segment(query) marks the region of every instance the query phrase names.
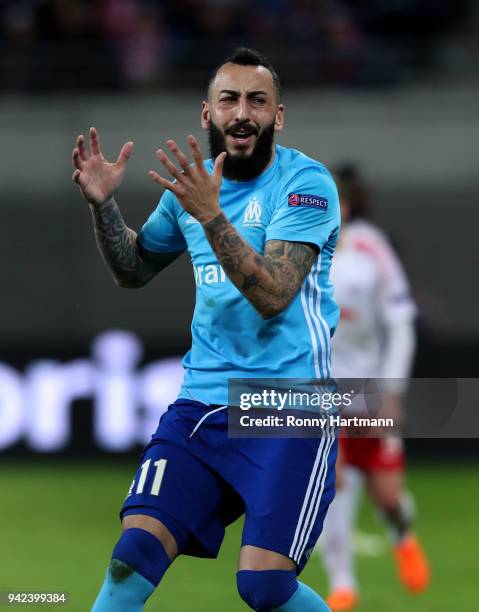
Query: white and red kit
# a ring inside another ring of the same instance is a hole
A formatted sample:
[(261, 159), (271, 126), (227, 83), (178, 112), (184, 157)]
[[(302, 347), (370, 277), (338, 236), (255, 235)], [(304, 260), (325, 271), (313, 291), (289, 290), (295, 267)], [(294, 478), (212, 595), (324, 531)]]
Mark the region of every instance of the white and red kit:
[[(332, 264), (331, 273), (335, 298), (340, 307), (341, 315), (340, 323), (332, 340), (332, 370), (335, 378), (386, 378), (392, 390), (402, 392), (404, 384), (401, 380), (408, 376), (414, 347), (414, 336), (413, 323), (416, 313), (416, 308), (411, 296), (408, 282), (402, 266), (389, 242), (381, 231), (369, 222), (362, 220), (356, 220), (344, 225)], [(344, 438), (340, 441), (344, 462), (364, 470), (381, 469), (399, 469), (403, 467), (404, 459), (401, 440), (394, 438)]]

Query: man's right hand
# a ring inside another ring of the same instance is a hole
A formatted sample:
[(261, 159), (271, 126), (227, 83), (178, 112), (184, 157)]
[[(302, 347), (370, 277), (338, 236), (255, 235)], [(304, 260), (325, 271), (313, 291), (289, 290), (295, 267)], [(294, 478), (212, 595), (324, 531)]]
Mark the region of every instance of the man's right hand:
[(85, 144), (84, 136), (80, 134), (77, 139), (72, 155), (72, 159), (75, 170), (71, 179), (78, 184), (84, 198), (94, 207), (99, 206), (111, 197), (122, 182), (127, 163), (133, 148), (133, 142), (128, 142), (124, 144), (115, 163), (111, 163), (106, 160), (101, 152), (99, 140), (96, 129), (92, 126), (89, 131), (90, 153)]

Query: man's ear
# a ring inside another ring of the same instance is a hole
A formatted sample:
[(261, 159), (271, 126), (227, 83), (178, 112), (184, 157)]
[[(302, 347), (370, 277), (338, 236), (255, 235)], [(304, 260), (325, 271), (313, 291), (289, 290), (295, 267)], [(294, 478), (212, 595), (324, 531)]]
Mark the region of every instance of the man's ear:
[(283, 129), (284, 125), (284, 115), (285, 111), (284, 109), (284, 105), (280, 104), (278, 107), (275, 118), (274, 126), (274, 130), (276, 131), (280, 131)]
[(202, 103), (201, 120), (201, 127), (206, 130), (208, 130), (210, 126), (210, 115), (209, 106), (207, 101), (203, 101)]

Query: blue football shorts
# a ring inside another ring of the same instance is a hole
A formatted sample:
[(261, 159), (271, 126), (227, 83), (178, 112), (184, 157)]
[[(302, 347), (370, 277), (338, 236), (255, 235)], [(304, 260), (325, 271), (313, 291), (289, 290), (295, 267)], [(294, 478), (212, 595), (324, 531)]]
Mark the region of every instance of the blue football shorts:
[(142, 514), (156, 518), (165, 524), (177, 541), (180, 553), (211, 558), (217, 557), (227, 526), (245, 513), (242, 543), (271, 550), (287, 556), (296, 562), (298, 573), (303, 569), (321, 532), (324, 519), (335, 492), (335, 464), (337, 453), (337, 440), (334, 433), (325, 433), (319, 438), (228, 438), (227, 407), (215, 408), (192, 400), (178, 399), (162, 416), (158, 428), (142, 455), (140, 465), (119, 516)]

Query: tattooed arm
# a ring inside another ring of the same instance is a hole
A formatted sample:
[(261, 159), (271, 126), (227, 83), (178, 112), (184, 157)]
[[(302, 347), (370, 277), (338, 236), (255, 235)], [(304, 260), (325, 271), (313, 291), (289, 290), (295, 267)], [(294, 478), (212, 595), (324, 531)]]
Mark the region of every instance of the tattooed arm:
[(119, 209), (112, 195), (122, 182), (127, 162), (133, 149), (133, 142), (127, 142), (122, 148), (116, 161), (112, 164), (103, 156), (97, 131), (93, 126), (89, 131), (90, 151), (86, 145), (84, 136), (79, 134), (72, 155), (74, 170), (72, 179), (78, 185), (83, 196), (90, 204), (97, 244), (105, 262), (111, 271), (117, 283), (122, 287), (134, 288), (143, 286), (156, 274), (180, 255), (182, 251), (170, 253), (153, 253), (142, 248), (137, 239), (136, 233), (126, 226)]
[(92, 214), (96, 240), (100, 253), (118, 285), (125, 288), (138, 288), (143, 286), (159, 272), (177, 258), (183, 252), (161, 253), (154, 253), (143, 248), (138, 241), (136, 232), (126, 226), (120, 211), (113, 197), (99, 206), (90, 206)]
[(282, 312), (289, 304), (297, 292), (315, 260), (318, 251), (315, 245), (278, 240), (267, 241), (264, 256), (260, 255), (242, 238), (220, 210), (219, 201), (223, 165), (226, 153), (222, 153), (216, 158), (212, 174), (207, 173), (198, 143), (191, 134), (188, 138), (195, 164), (190, 166), (187, 157), (173, 140), (167, 141), (167, 145), (176, 158), (181, 168), (182, 172), (173, 164), (161, 148), (156, 152), (159, 160), (174, 178), (176, 182), (171, 182), (153, 171), (149, 173), (153, 180), (176, 196), (183, 209), (199, 221), (223, 269), (230, 279), (256, 309), (264, 319), (268, 319)]
[(259, 255), (239, 234), (222, 213), (203, 225), (205, 233), (221, 265), (230, 279), (256, 309), (264, 319), (268, 319), (282, 312), (288, 305), (296, 294), (317, 256), (317, 247), (307, 244), (278, 240), (266, 241), (264, 256)]

